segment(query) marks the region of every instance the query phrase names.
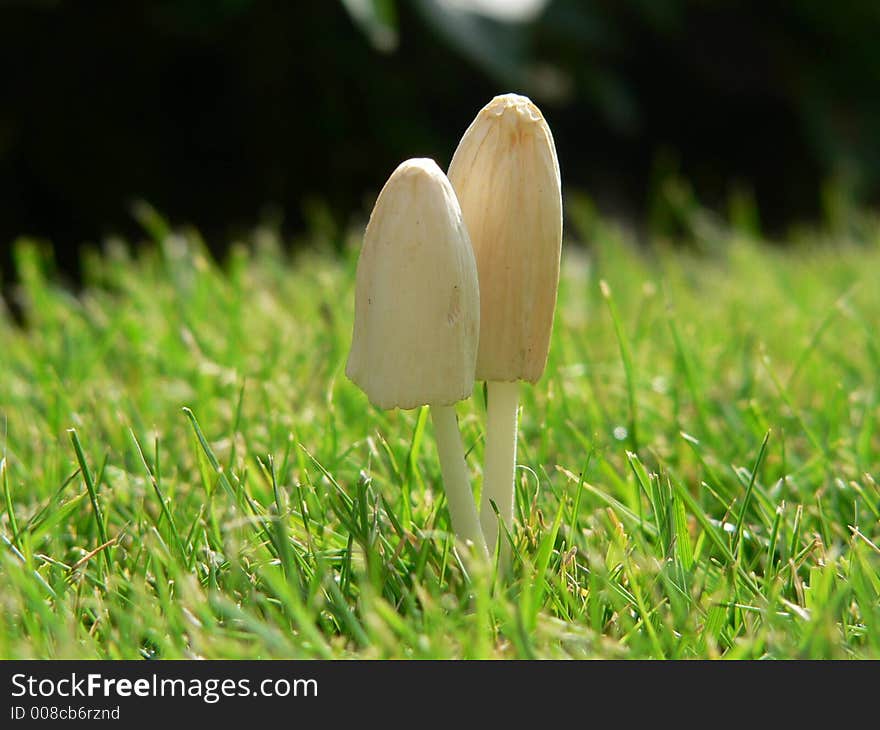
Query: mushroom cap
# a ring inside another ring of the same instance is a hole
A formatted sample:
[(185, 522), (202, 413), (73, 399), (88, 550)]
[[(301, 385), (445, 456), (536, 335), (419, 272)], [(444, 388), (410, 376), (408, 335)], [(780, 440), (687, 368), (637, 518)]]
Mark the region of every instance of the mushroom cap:
[(535, 383), (542, 375), (547, 361), (558, 286), (562, 233), (561, 177), (554, 142), (549, 128), (539, 109), (525, 96), (508, 94), (496, 97), (480, 111), (463, 136), (450, 164), (448, 176), (457, 194), (477, 262), (480, 289), (481, 319), (476, 376), (477, 380), (502, 381), (524, 380)]
[(479, 331), (479, 290), (474, 257), (455, 192), (446, 176), (432, 159), (411, 159), (398, 166), (381, 191), (368, 222), (357, 267), (353, 338), (345, 372), (377, 407), (385, 409), (452, 404), (470, 396), (473, 386)]

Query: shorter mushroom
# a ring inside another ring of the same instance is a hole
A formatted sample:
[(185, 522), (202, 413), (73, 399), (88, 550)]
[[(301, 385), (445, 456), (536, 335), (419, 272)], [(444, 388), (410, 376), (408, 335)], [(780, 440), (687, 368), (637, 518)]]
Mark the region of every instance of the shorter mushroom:
[(345, 374), (364, 391), (374, 406), (384, 409), (430, 406), (452, 528), (461, 540), (472, 543), (482, 557), (489, 559), (470, 485), (454, 405), (472, 394), (479, 333), (479, 290), (475, 260), (456, 195), (444, 172), (430, 159), (411, 159), (398, 166), (381, 191), (368, 222), (356, 272), (355, 313), (352, 343)]

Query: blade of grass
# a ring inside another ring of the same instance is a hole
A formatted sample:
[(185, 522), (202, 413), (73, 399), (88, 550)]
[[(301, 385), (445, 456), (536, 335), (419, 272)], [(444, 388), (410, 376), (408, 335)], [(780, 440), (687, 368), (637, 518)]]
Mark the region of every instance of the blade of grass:
[[(69, 429), (68, 433), (72, 442), (83, 479), (88, 492), (101, 545), (109, 543), (105, 522), (98, 498), (97, 489), (97, 483), (90, 472), (83, 449), (75, 429)], [(112, 567), (109, 549), (102, 551), (108, 573), (112, 573)]]

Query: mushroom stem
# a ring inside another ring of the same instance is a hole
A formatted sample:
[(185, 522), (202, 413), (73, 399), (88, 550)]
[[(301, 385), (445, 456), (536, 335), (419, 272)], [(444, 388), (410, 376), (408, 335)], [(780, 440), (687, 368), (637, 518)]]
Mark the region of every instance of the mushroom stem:
[(476, 508), (468, 477), (464, 452), (454, 406), (442, 406), (432, 405), (430, 407), (447, 502), (453, 529), (459, 539), (472, 544), (481, 558), (488, 561), (489, 554), (477, 514)]
[[(518, 397), (518, 382), (504, 382), (488, 381), (487, 386), (487, 425), (484, 464), (484, 476), (481, 501), (480, 521), (488, 544), (493, 550), (498, 542), (499, 526), (499, 516), (509, 531), (512, 530), (514, 499), (514, 473), (516, 457)], [(499, 546), (499, 564), (503, 567), (509, 563), (509, 545), (506, 539), (502, 539)], [(497, 517), (491, 503), (495, 502), (498, 512)]]

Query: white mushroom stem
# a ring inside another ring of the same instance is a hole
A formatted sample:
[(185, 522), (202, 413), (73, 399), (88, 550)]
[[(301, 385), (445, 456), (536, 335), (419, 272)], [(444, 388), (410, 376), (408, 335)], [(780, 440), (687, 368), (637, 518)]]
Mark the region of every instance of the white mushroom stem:
[[(518, 396), (518, 382), (502, 382), (488, 381), (487, 386), (487, 425), (484, 458), (484, 476), (481, 501), (480, 521), (488, 544), (493, 551), (498, 541), (500, 517), (508, 531), (512, 531), (514, 507), (514, 475), (516, 456)], [(505, 567), (509, 561), (509, 544), (505, 535), (499, 544), (499, 564)], [(492, 506), (492, 501), (498, 509), (498, 516)]]
[(447, 502), (453, 529), (459, 539), (472, 544), (480, 558), (488, 561), (489, 554), (477, 514), (476, 508), (468, 477), (464, 452), (454, 406), (442, 406), (432, 405), (430, 407)]

